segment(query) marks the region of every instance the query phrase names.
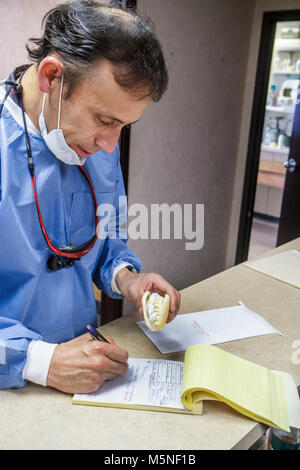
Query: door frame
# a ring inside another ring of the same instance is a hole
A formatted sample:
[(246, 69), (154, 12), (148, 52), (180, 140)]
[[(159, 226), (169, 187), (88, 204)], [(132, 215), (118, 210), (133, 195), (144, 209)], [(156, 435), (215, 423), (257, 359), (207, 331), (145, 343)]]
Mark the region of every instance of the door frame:
[(300, 9), (298, 10), (292, 10), (265, 12), (263, 17), (258, 58), (255, 84), (250, 127), (244, 180), (243, 191), (240, 215), (235, 264), (238, 264), (247, 260), (250, 240), (253, 216), (258, 173), (263, 129), (268, 88), (276, 26), (276, 22), (295, 21), (300, 21)]

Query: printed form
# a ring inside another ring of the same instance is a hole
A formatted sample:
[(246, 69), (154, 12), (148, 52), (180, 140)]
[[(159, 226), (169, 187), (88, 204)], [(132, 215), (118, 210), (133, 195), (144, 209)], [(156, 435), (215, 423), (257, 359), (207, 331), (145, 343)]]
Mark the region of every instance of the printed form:
[(108, 381), (97, 391), (91, 394), (77, 394), (73, 396), (75, 400), (87, 401), (102, 404), (119, 404), (123, 406), (138, 405), (149, 407), (159, 407), (180, 409), (184, 410), (181, 399), (183, 371), (184, 363), (176, 361), (149, 359), (129, 358), (128, 361), (129, 366), (126, 374), (119, 376), (112, 381)]

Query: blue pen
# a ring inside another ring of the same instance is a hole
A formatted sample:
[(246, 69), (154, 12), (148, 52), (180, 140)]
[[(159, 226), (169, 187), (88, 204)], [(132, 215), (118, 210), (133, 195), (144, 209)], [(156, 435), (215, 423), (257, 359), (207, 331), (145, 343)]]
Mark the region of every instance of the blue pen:
[(100, 333), (93, 327), (91, 325), (87, 325), (86, 328), (89, 333), (90, 333), (94, 340), (95, 339), (108, 343), (110, 342)]

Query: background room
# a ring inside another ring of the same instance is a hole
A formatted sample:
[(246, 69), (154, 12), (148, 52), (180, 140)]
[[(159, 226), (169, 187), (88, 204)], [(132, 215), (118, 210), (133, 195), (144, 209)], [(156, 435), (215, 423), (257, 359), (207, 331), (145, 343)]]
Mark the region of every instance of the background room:
[[(128, 204), (141, 203), (149, 207), (154, 203), (204, 204), (204, 244), (200, 250), (186, 250), (184, 239), (129, 240), (128, 244), (143, 261), (143, 270), (158, 272), (180, 289), (213, 275), (245, 259), (245, 247), (243, 257), (237, 258), (237, 249), (241, 231), (240, 219), (243, 196), (256, 76), (264, 12), (299, 11), (299, 20), (290, 24), (298, 28), (300, 19), (300, 9), (298, 0), (211, 0), (163, 0), (138, 0), (138, 7), (146, 11), (154, 21), (167, 61), (170, 79), (168, 90), (160, 102), (151, 105), (140, 122), (131, 127), (125, 173), (128, 195)], [(262, 222), (269, 228), (279, 217), (285, 170), (283, 164), (288, 156), (288, 137), (291, 132), (292, 114), (281, 114), (271, 109), (268, 101), (262, 138), (261, 161), (258, 176), (255, 206), (251, 211), (251, 224), (253, 216), (270, 216)], [(14, 67), (27, 61), (25, 44), (29, 38), (40, 33), (40, 20), (45, 12), (57, 4), (57, 0), (10, 0), (9, 5), (3, 1), (0, 6), (0, 26), (5, 44), (0, 59), (3, 79)], [(269, 86), (275, 84), (277, 94), (284, 80), (296, 75), (299, 52), (278, 52), (274, 56)], [(249, 248), (259, 255), (261, 243), (265, 252), (276, 245), (276, 235), (272, 234), (265, 242), (259, 233), (263, 218), (254, 217)], [(108, 298), (103, 302), (110, 310), (110, 320), (133, 309), (127, 302), (111, 304)], [(286, 134), (282, 149), (274, 141), (276, 132)], [(277, 183), (270, 183), (270, 162), (278, 173)], [(276, 40), (280, 40), (281, 29), (288, 24), (284, 22), (276, 29)], [(98, 302), (102, 295), (95, 290)]]

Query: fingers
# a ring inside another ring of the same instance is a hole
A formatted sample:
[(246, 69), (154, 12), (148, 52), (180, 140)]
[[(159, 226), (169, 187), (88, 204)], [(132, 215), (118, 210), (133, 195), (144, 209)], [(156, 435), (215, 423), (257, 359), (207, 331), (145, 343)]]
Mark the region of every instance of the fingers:
[(116, 344), (112, 337), (111, 337), (107, 335), (105, 335), (105, 337), (109, 342), (110, 343), (114, 345), (116, 345)]
[(143, 308), (141, 305), (138, 309), (139, 314), (142, 319), (143, 317)]
[(167, 323), (173, 320), (179, 311), (180, 307), (181, 296), (180, 292), (176, 290), (173, 286), (160, 275), (156, 273), (146, 273), (141, 275), (140, 279), (142, 288), (142, 294), (137, 297), (136, 302), (136, 307), (138, 311), (141, 318), (143, 318), (143, 308), (141, 304), (142, 299), (142, 295), (147, 291), (158, 293), (159, 295), (163, 296), (167, 293), (170, 297), (170, 306), (169, 308), (170, 312), (168, 316)]
[(93, 376), (94, 385), (94, 390), (96, 390), (102, 386), (106, 380), (110, 380), (116, 378), (118, 375), (127, 373), (128, 367), (127, 361), (128, 359), (128, 352), (124, 349), (117, 346), (110, 337), (106, 337), (112, 343), (107, 343), (95, 340), (89, 342), (88, 346), (89, 364), (89, 369), (94, 371), (95, 376)]
[(55, 349), (52, 357), (47, 378), (47, 385), (67, 393), (89, 393), (95, 391), (104, 384), (105, 381), (114, 378), (120, 374), (126, 373), (128, 368), (127, 362), (128, 358), (128, 354), (126, 350), (118, 346), (113, 342), (112, 338), (108, 337), (109, 343), (104, 342), (91, 339), (89, 333), (64, 343), (58, 344)]
[(166, 321), (166, 323), (171, 323), (169, 322), (173, 321), (176, 316), (176, 313), (174, 312), (170, 312)]
[(153, 286), (160, 295), (165, 295), (165, 293), (169, 294), (170, 298), (170, 311), (175, 317), (179, 310), (180, 306), (180, 301), (181, 297), (179, 292), (167, 281), (159, 275), (156, 275), (155, 282), (154, 286)]
[(126, 363), (128, 359), (128, 353), (125, 349), (118, 346), (114, 342), (111, 338), (107, 336), (107, 338), (110, 342), (108, 343), (101, 341), (94, 340), (89, 343), (90, 353), (94, 355), (103, 355), (107, 357), (113, 361), (122, 363)]
[(169, 294), (170, 296), (170, 311), (173, 316), (172, 320), (175, 317), (178, 312), (180, 308), (181, 295), (180, 292), (179, 292), (173, 288), (173, 292)]
[(93, 368), (97, 370), (105, 379), (116, 377), (118, 375), (126, 373), (128, 368), (128, 364), (125, 362), (126, 363), (119, 362), (112, 360), (107, 356), (103, 355), (98, 355), (98, 356), (94, 361), (94, 366)]
[(160, 289), (163, 293), (159, 295), (165, 295), (165, 293), (169, 294), (170, 298), (170, 313), (168, 316), (167, 323), (168, 323), (173, 320), (176, 316), (180, 308), (181, 295), (179, 291), (176, 290), (173, 286), (163, 279), (163, 282), (160, 283)]

